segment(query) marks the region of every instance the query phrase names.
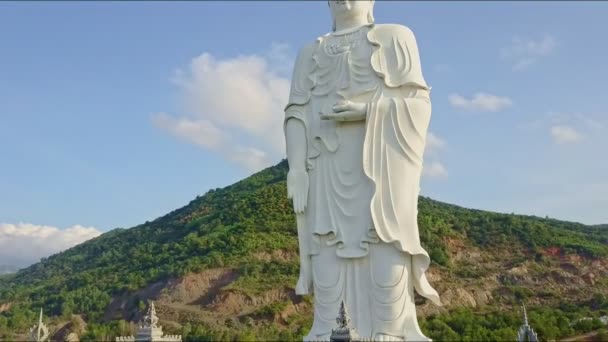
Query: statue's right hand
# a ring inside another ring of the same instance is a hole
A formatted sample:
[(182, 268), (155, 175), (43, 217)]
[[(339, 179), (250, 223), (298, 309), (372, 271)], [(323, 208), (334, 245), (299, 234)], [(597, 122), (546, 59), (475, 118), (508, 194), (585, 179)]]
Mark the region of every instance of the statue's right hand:
[(307, 171), (303, 169), (290, 169), (287, 176), (287, 190), (288, 198), (293, 199), (293, 203), (294, 211), (297, 215), (303, 213), (306, 208), (307, 204), (309, 187), (309, 177)]

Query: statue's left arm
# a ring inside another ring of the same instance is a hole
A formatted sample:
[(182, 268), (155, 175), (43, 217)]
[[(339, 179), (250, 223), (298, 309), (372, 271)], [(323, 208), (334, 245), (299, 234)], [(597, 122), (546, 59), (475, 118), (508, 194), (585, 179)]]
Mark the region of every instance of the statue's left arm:
[(297, 295), (312, 294), (312, 270), (310, 256), (310, 238), (312, 234), (308, 230), (305, 212), (307, 207), (309, 187), (309, 177), (307, 167), (309, 150), (308, 149), (309, 142), (307, 136), (310, 112), (310, 101), (312, 84), (309, 77), (312, 61), (312, 53), (316, 47), (316, 43), (305, 46), (299, 53), (294, 68), (290, 93), (289, 101), (285, 109), (285, 117), (284, 124), (286, 143), (286, 150), (289, 167), (287, 178), (287, 187), (288, 197), (292, 199), (296, 216), (299, 243), (300, 265), (300, 275), (295, 290)]

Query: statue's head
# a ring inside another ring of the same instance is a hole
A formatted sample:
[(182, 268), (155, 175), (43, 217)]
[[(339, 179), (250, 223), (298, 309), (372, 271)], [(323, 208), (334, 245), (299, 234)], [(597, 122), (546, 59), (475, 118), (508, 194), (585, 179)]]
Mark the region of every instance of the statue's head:
[(335, 32), (336, 25), (336, 21), (343, 20), (355, 17), (366, 17), (369, 24), (374, 22), (373, 12), (374, 0), (329, 0), (328, 3), (331, 11), (333, 22), (333, 29)]

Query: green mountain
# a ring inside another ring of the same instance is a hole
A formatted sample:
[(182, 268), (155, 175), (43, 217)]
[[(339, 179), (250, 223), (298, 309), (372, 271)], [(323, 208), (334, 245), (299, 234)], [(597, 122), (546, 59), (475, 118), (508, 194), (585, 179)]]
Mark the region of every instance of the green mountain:
[[(311, 324), (311, 298), (296, 296), (293, 290), (298, 274), (297, 240), (294, 218), (285, 187), (287, 165), (285, 161), (228, 187), (209, 191), (183, 207), (153, 221), (128, 229), (116, 229), (13, 274), (0, 276), (0, 338), (17, 339), (35, 322), (38, 310), (42, 307), (57, 338), (77, 325), (83, 340), (113, 339), (114, 335), (132, 332), (134, 326), (127, 323), (138, 320), (147, 300), (154, 300), (165, 331), (183, 335), (186, 340), (280, 340), (300, 339)], [(417, 301), (422, 328), (434, 339), (467, 340), (514, 340), (517, 327), (521, 324), (520, 303), (528, 305), (530, 322), (543, 339), (553, 339), (602, 328), (598, 319), (580, 320), (585, 317), (595, 318), (608, 314), (608, 230), (603, 226), (593, 226), (542, 218), (467, 209), (421, 197), (419, 203), (419, 221), (422, 241), (433, 261), (428, 278), (440, 293), (445, 306), (437, 308), (420, 297)]]

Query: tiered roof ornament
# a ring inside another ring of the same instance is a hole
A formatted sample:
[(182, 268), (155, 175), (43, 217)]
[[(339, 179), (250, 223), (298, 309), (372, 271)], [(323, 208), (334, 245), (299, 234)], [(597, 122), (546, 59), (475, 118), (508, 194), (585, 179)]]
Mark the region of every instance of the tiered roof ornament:
[(148, 309), (141, 323), (137, 334), (135, 337), (131, 336), (116, 337), (116, 342), (178, 342), (182, 340), (181, 335), (163, 335), (162, 327), (158, 325), (159, 319), (156, 313), (155, 307), (153, 302), (150, 302)]
[(330, 342), (359, 342), (368, 341), (368, 339), (365, 339), (360, 336), (355, 328), (349, 326), (351, 321), (345, 304), (343, 300), (340, 305), (339, 312), (336, 321), (338, 325), (338, 328), (332, 329), (332, 333), (330, 337)]

